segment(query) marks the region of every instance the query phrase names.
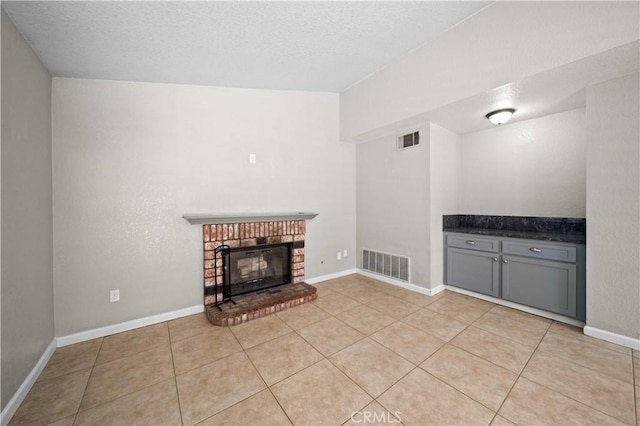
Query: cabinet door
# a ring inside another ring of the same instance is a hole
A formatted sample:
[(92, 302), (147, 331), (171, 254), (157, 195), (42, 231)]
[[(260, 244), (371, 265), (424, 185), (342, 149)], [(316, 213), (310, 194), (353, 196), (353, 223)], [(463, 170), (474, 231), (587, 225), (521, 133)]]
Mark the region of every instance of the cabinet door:
[(500, 297), (499, 277), (499, 269), (498, 254), (477, 251), (453, 248), (448, 248), (446, 261), (447, 269), (446, 283), (458, 287), (480, 293), (496, 297)]
[(576, 268), (575, 264), (555, 262), (551, 261), (512, 256), (503, 256), (502, 273), (502, 295), (504, 299), (549, 311), (572, 317), (576, 317)]

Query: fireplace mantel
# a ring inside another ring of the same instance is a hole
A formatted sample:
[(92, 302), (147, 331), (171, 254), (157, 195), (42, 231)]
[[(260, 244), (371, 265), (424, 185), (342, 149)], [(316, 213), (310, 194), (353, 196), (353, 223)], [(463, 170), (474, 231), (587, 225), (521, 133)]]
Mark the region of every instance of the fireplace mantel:
[(310, 220), (316, 217), (319, 213), (311, 212), (286, 212), (282, 213), (240, 213), (218, 214), (186, 214), (182, 216), (192, 225), (232, 224), (234, 223), (253, 222), (258, 222)]

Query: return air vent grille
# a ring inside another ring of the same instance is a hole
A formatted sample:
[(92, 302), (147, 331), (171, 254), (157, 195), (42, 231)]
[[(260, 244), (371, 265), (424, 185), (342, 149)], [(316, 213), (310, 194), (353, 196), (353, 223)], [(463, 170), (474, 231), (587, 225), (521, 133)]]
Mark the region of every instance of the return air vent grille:
[(398, 136), (397, 141), (397, 150), (401, 150), (415, 146), (419, 145), (420, 140), (420, 136), (418, 131), (410, 133), (404, 135)]
[(387, 276), (393, 278), (409, 282), (409, 258), (404, 256), (375, 251), (368, 249), (363, 249), (363, 257), (362, 266), (363, 270)]

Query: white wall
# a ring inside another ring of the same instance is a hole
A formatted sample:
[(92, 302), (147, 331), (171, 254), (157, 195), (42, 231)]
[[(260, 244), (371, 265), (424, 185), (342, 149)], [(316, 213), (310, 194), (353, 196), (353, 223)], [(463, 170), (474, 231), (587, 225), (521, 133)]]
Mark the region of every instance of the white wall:
[(535, 119), (507, 124), (487, 130), (461, 135), (459, 164), (460, 182), (459, 200), (461, 213), (468, 214), (567, 217), (585, 217), (586, 175), (586, 126), (584, 109), (577, 109)]
[(587, 317), (588, 326), (638, 339), (640, 335), (640, 181), (639, 81), (638, 73), (587, 88)]
[(1, 104), (2, 126), (1, 187), (1, 380), (1, 405), (3, 410), (54, 338), (52, 216), (51, 162), (51, 77), (3, 10), (1, 24), (2, 36)]
[(581, 1), (571, 2), (502, 2), (496, 2), (436, 39), (429, 42), (342, 93), (341, 98), (341, 139), (346, 140), (369, 140), (390, 130), (396, 122), (415, 119), (424, 120), (420, 115), (442, 106), (521, 79), (607, 50), (637, 40), (639, 36), (639, 3), (614, 1), (594, 2)]
[[(423, 125), (420, 129), (420, 145), (400, 151), (396, 150), (396, 137), (383, 138), (357, 145), (357, 244), (358, 266), (362, 265), (362, 248), (406, 256), (410, 257), (410, 282), (428, 289), (430, 268), (429, 257), (429, 144), (429, 125)], [(415, 131), (417, 127), (406, 131)]]
[(444, 284), (444, 248), (442, 228), (442, 215), (459, 214), (458, 194), (459, 190), (459, 172), (458, 168), (460, 136), (432, 122), (430, 128), (430, 139), (429, 143), (430, 151), (429, 179), (430, 187), (429, 193), (430, 197), (429, 215), (430, 219), (430, 288), (433, 289)]
[[(186, 213), (317, 211), (320, 215), (307, 223), (306, 276), (311, 278), (356, 267), (354, 255), (337, 262), (336, 251), (355, 252), (355, 146), (339, 142), (338, 94), (295, 92), (53, 78), (54, 210), (56, 332), (59, 336), (203, 303), (201, 227), (189, 225), (181, 216)], [(121, 302), (109, 304), (109, 289), (120, 288)], [(248, 163), (249, 153), (256, 153), (257, 165)]]

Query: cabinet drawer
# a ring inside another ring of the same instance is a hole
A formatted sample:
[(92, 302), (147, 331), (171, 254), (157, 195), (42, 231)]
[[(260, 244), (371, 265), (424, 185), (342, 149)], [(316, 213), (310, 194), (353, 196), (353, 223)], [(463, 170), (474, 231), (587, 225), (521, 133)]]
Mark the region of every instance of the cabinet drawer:
[(503, 253), (506, 255), (514, 255), (536, 258), (562, 261), (567, 262), (576, 262), (576, 247), (560, 245), (547, 242), (543, 242), (532, 240), (526, 240), (524, 241), (503, 241)]
[(470, 234), (468, 235), (451, 235), (447, 236), (447, 245), (450, 247), (466, 248), (465, 249), (486, 251), (495, 252), (499, 252), (499, 239), (495, 239), (483, 237), (478, 238), (475, 236)]

